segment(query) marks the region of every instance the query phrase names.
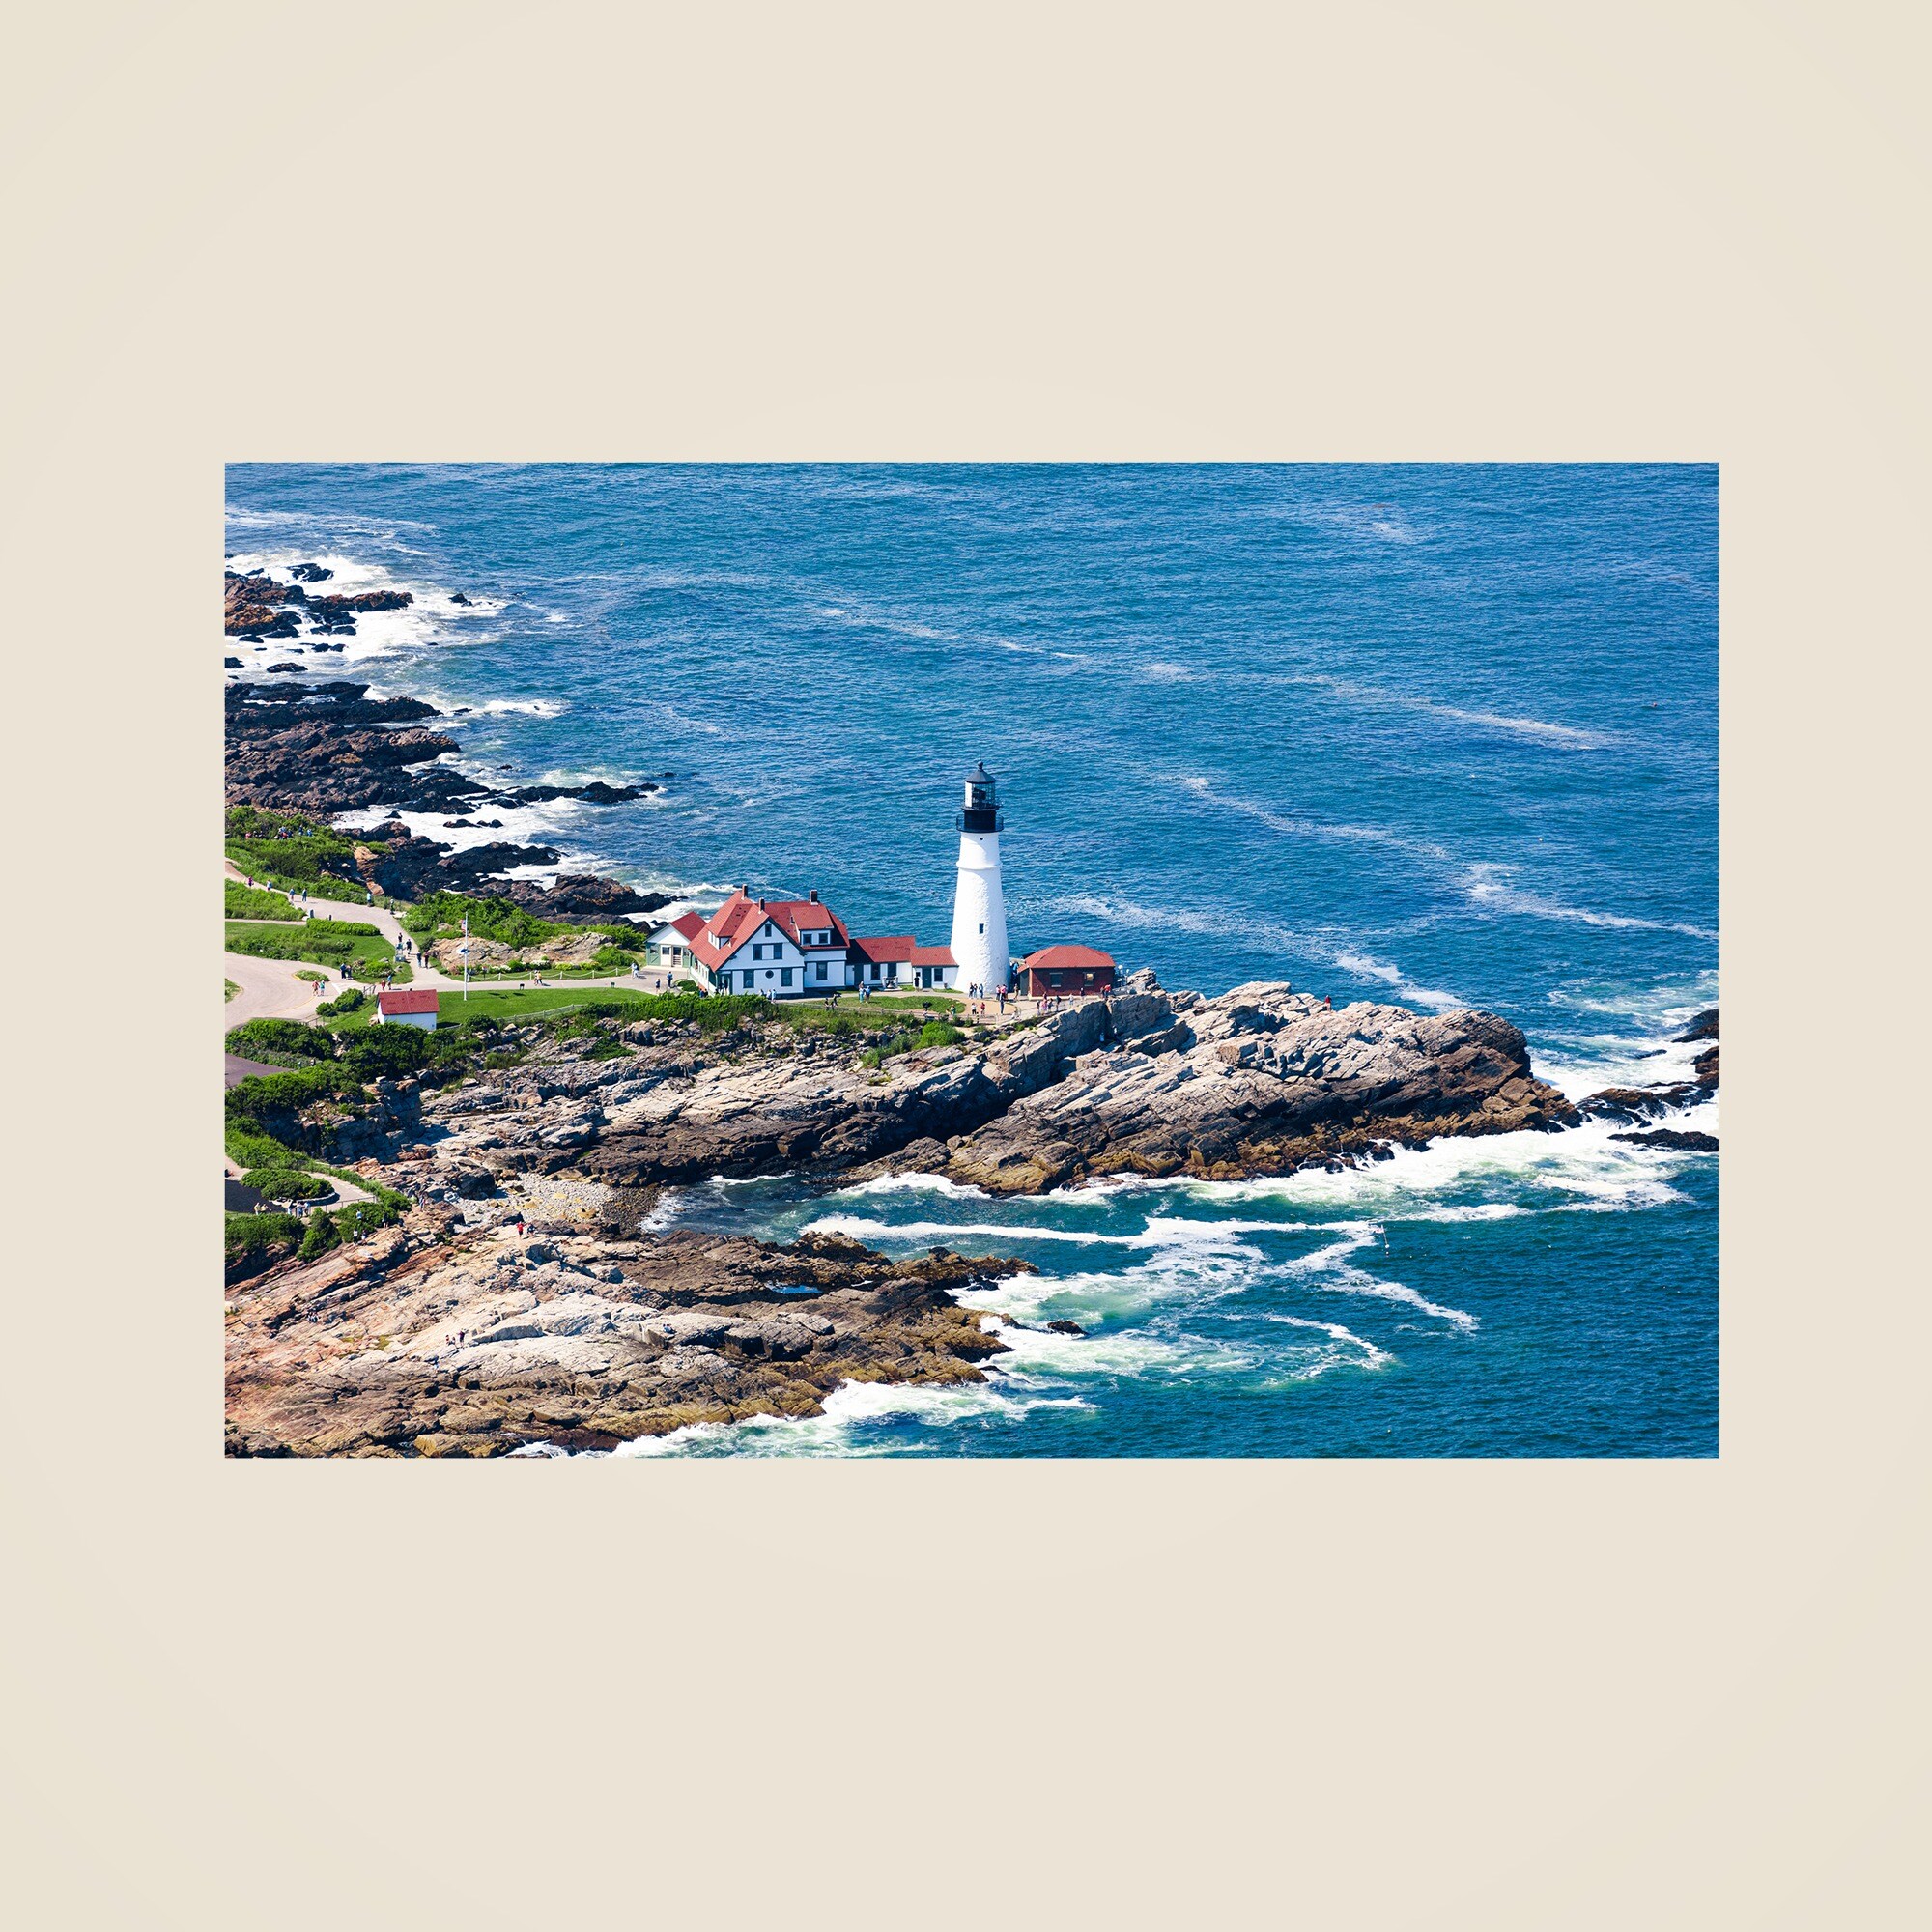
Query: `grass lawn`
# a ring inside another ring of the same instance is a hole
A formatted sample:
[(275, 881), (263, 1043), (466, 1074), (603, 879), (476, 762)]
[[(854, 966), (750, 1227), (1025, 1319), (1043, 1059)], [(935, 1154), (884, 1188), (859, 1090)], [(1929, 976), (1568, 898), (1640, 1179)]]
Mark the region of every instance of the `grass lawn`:
[[(553, 988), (520, 990), (481, 987), (473, 980), (467, 998), (461, 989), (439, 988), (440, 1022), (450, 1025), (468, 1015), (507, 1024), (537, 1013), (550, 1013), (582, 1006), (587, 1002), (628, 1002), (651, 999), (652, 995), (628, 988), (596, 987), (580, 989)], [(353, 1013), (330, 1018), (329, 1024), (337, 1029), (366, 1026), (374, 1018), (374, 1000)]]
[(900, 1028), (912, 1023), (916, 1016), (926, 1013), (949, 1019), (957, 1018), (965, 1003), (943, 994), (877, 995), (863, 1003), (849, 991), (835, 1009), (828, 1009), (817, 999), (777, 1003), (780, 1015), (796, 1027), (829, 1028), (836, 1022), (852, 1022), (868, 1031)]
[(396, 962), (389, 941), (373, 927), (343, 921), (317, 921), (294, 924), (228, 921), (225, 929), (225, 950), (260, 957), (306, 961), (334, 968), (349, 963), (358, 980), (367, 981), (384, 971), (392, 971), (397, 984), (407, 984), (412, 977), (409, 964)]

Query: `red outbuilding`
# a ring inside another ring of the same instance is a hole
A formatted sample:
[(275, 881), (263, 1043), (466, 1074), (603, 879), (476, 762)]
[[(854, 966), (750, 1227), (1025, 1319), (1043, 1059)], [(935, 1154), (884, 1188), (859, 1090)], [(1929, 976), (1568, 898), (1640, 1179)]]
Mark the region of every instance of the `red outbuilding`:
[(1054, 945), (1037, 951), (1020, 962), (1018, 973), (1021, 987), (1030, 997), (1073, 996), (1105, 992), (1114, 988), (1117, 977), (1116, 961), (1105, 952), (1082, 945)]

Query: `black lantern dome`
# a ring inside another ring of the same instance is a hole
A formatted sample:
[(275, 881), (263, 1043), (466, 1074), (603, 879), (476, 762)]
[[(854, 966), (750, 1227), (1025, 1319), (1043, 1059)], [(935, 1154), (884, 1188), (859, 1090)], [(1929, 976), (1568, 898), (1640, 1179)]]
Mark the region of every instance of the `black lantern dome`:
[(967, 776), (964, 786), (964, 808), (961, 819), (961, 829), (970, 832), (992, 832), (999, 829), (995, 780), (980, 762)]

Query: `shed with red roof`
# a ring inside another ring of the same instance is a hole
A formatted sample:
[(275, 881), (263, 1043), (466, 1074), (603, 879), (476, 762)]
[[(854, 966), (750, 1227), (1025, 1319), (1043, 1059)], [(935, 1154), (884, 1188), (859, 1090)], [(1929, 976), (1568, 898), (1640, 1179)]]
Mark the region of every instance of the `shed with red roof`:
[(406, 987), (386, 990), (379, 993), (374, 1024), (398, 1023), (415, 1026), (424, 1030), (435, 1030), (438, 1023), (439, 998), (437, 989)]
[(1023, 988), (1031, 997), (1072, 996), (1110, 991), (1117, 981), (1116, 960), (1101, 951), (1081, 945), (1060, 944), (1038, 950), (1021, 961), (1018, 970)]

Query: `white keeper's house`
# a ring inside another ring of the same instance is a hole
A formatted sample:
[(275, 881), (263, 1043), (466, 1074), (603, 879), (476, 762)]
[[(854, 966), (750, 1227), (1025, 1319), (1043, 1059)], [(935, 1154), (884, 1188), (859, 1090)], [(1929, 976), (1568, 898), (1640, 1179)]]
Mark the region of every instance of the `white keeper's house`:
[(705, 923), (705, 915), (690, 910), (677, 918), (651, 928), (646, 935), (646, 963), (668, 969), (675, 976), (678, 972), (687, 972), (693, 967), (692, 941)]
[(688, 937), (692, 977), (710, 991), (722, 994), (760, 994), (775, 998), (823, 997), (863, 986), (874, 990), (953, 987), (959, 971), (949, 948), (921, 947), (912, 935), (857, 938), (813, 890), (806, 898), (756, 898), (742, 885)]

